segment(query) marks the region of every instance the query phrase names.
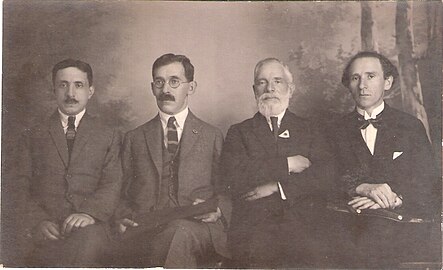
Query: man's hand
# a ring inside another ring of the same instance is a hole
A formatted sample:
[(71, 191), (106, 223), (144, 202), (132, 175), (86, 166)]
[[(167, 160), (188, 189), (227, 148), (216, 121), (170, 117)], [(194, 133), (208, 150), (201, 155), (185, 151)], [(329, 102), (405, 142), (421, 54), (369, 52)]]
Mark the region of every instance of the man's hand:
[(248, 192), (244, 194), (241, 198), (246, 200), (247, 201), (251, 201), (270, 196), (271, 195), (276, 192), (278, 192), (278, 186), (277, 182), (272, 182), (257, 187), (251, 191)]
[[(194, 217), (196, 219), (198, 219), (202, 221), (202, 222), (211, 223), (215, 223), (220, 218), (222, 214), (220, 209), (221, 208), (217, 207), (217, 211)], [(193, 203), (193, 205), (194, 205), (205, 202), (205, 200), (197, 198)]]
[(296, 156), (287, 157), (288, 167), (289, 173), (299, 173), (303, 171), (311, 166), (311, 164), (310, 160), (305, 157), (300, 155), (296, 155)]
[(68, 235), (74, 228), (76, 229), (85, 227), (89, 225), (95, 224), (95, 222), (94, 218), (87, 214), (83, 213), (75, 213), (67, 217), (63, 223), (62, 228), (62, 234), (64, 235)]
[(389, 185), (385, 183), (383, 184), (371, 184), (363, 183), (356, 188), (356, 192), (358, 195), (367, 197), (379, 204), (381, 208), (388, 208), (392, 209), (395, 208), (395, 202), (397, 194), (392, 191)]
[(59, 230), (58, 225), (50, 221), (42, 221), (35, 229), (33, 235), (33, 236), (37, 241), (46, 240), (58, 240), (63, 238), (60, 234)]
[(118, 232), (122, 234), (123, 233), (127, 230), (127, 227), (136, 227), (139, 225), (136, 222), (127, 218), (123, 218), (125, 219), (120, 219), (115, 221), (115, 222), (118, 226)]
[(371, 199), (367, 197), (361, 196), (356, 196), (358, 197), (353, 197), (353, 199), (347, 203), (352, 207), (356, 210), (371, 209), (377, 209), (381, 208), (380, 205)]
[[(377, 209), (381, 208), (381, 206), (373, 200), (370, 198), (363, 196), (357, 196), (352, 198), (352, 200), (348, 202), (348, 205), (352, 206), (355, 210), (372, 209)], [(395, 200), (394, 207), (389, 209), (394, 209), (402, 206), (402, 199), (394, 193), (396, 197)]]

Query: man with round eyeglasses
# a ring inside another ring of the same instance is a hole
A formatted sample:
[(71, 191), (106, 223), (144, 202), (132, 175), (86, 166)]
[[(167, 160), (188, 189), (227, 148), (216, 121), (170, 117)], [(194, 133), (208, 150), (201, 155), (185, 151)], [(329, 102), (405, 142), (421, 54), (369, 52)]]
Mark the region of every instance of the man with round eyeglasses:
[(134, 264), (125, 266), (159, 266), (177, 268), (192, 268), (201, 267), (218, 260), (219, 256), (230, 257), (226, 245), (227, 238), (225, 228), (230, 215), (230, 202), (218, 193), (215, 187), (219, 186), (218, 165), (223, 139), (221, 131), (197, 118), (188, 108), (188, 98), (196, 91), (197, 83), (194, 79), (194, 68), (187, 56), (168, 53), (161, 56), (153, 63), (151, 90), (156, 99), (159, 111), (153, 119), (126, 134), (122, 152), (124, 175), (124, 190), (120, 205), (116, 211), (115, 218), (119, 233), (123, 235), (138, 225), (133, 218), (138, 215), (154, 211), (198, 204), (215, 197), (219, 200), (216, 211), (185, 219), (176, 219), (162, 226), (153, 234), (142, 235), (131, 246), (138, 245), (140, 248), (133, 248), (133, 252), (140, 260)]

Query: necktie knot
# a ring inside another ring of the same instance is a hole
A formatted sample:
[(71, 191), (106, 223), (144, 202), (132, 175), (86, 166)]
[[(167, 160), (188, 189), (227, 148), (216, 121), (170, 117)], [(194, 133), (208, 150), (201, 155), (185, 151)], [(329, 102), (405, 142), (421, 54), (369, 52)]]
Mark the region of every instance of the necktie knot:
[(76, 117), (74, 116), (69, 116), (68, 119), (68, 128), (74, 128), (75, 130), (75, 121)]
[(173, 116), (168, 119), (167, 128), (167, 148), (169, 153), (175, 154), (178, 148), (178, 136), (177, 129), (174, 123), (175, 123), (175, 116), (174, 118)]
[(278, 129), (279, 131), (278, 124), (278, 117), (272, 116), (270, 118), (271, 122), (272, 130), (274, 137), (277, 138), (278, 136)]
[(358, 120), (360, 124), (360, 129), (366, 129), (371, 123), (377, 130), (382, 124), (381, 119), (382, 121), (382, 119), (380, 115), (376, 115), (378, 116), (374, 119), (364, 119), (364, 117), (359, 115)]

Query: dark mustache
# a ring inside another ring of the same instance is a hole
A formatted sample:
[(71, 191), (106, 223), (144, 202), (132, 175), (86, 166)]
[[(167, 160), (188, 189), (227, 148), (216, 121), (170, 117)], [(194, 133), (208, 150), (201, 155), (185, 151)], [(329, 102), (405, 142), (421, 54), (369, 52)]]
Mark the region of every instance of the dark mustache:
[(65, 103), (70, 104), (76, 104), (79, 102), (74, 98), (66, 98), (65, 101)]
[(160, 93), (160, 97), (159, 95), (158, 100), (163, 101), (175, 101), (175, 97), (173, 95), (165, 93), (161, 94)]

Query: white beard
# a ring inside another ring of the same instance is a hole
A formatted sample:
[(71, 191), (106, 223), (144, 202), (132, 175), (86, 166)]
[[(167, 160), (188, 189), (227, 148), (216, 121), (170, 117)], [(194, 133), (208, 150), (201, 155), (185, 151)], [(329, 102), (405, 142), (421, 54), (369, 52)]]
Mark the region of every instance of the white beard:
[[(264, 93), (258, 98), (257, 103), (259, 112), (268, 119), (269, 119), (270, 116), (275, 116), (281, 113), (288, 108), (289, 104), (289, 94), (285, 96), (278, 97), (270, 93)], [(265, 100), (265, 98), (270, 98), (268, 97), (273, 97), (275, 98)]]

